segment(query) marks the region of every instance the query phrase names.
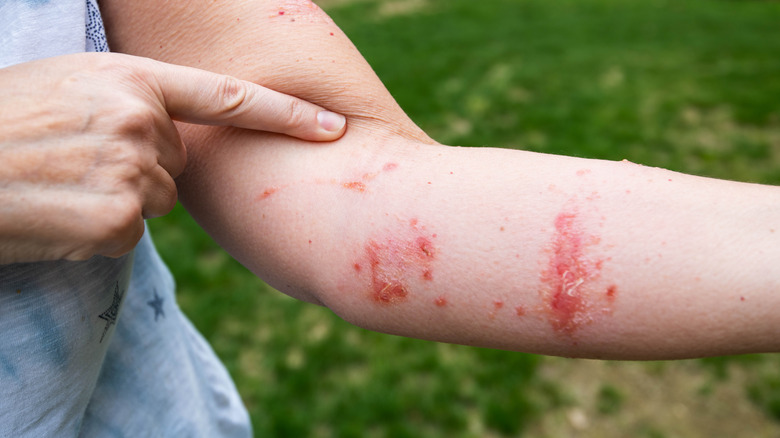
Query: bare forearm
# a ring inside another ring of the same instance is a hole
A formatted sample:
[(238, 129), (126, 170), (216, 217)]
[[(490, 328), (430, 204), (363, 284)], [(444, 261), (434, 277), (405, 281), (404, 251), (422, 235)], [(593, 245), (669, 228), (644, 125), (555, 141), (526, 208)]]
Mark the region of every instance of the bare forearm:
[(199, 198), (191, 207), (232, 253), (273, 285), (291, 295), (323, 303), (347, 320), (371, 329), (422, 338), (561, 355), (620, 358), (654, 358), (685, 357), (776, 349), (775, 293), (779, 282), (773, 267), (778, 241), (772, 226), (779, 194), (771, 188), (703, 179), (631, 164), (586, 160), (493, 149), (454, 148), (367, 137), (317, 149), (307, 145), (266, 144), (265, 155), (256, 153), (256, 139), (239, 135), (225, 140), (248, 153), (239, 160), (225, 159), (222, 170), (217, 163), (210, 173), (234, 176), (198, 188)]

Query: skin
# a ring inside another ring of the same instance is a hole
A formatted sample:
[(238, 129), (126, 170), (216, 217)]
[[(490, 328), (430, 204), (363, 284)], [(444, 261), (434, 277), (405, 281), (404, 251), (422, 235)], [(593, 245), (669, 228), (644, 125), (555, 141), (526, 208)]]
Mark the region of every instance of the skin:
[(181, 200), (203, 227), (237, 259), (276, 288), (292, 296), (327, 306), (347, 321), (373, 330), (432, 340), (564, 356), (623, 359), (665, 359), (778, 350), (779, 275), (776, 266), (780, 250), (780, 192), (778, 188), (700, 178), (624, 162), (610, 162), (487, 148), (459, 148), (436, 144), (405, 116), (351, 43), (319, 8), (304, 0), (259, 0), (216, 4), (204, 1), (168, 2), (163, 10), (154, 2), (101, 1), (112, 49), (232, 75), (303, 98), (348, 116), (347, 134), (325, 147), (277, 135), (224, 128), (181, 126), (191, 156), (187, 168), (177, 180)]
[(0, 263), (9, 263), (61, 259), (84, 260), (96, 255), (119, 256), (132, 250), (144, 232), (143, 219), (167, 214), (176, 202), (177, 192), (173, 178), (179, 175), (185, 167), (186, 151), (172, 119), (279, 132), (310, 140), (332, 140), (344, 134), (344, 126), (338, 124), (340, 116), (323, 111), (321, 107), (231, 77), (120, 54), (93, 53), (62, 56), (0, 69), (0, 162), (4, 163), (0, 171)]

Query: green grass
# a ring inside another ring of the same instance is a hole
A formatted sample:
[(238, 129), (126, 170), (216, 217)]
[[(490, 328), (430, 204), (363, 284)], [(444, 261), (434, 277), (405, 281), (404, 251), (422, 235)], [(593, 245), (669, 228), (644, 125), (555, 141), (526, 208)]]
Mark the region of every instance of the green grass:
[[(413, 10), (396, 15), (384, 13), (386, 1), (355, 1), (327, 8), (336, 21), (354, 41), (404, 109), (433, 137), (448, 144), (501, 146), (552, 153), (633, 161), (701, 175), (777, 184), (780, 179), (780, 3), (770, 1), (680, 0), (451, 0), (405, 1)], [(576, 402), (566, 385), (544, 377), (543, 368), (556, 366), (556, 361), (531, 355), (436, 344), (370, 333), (347, 325), (326, 310), (294, 301), (270, 289), (215, 246), (180, 207), (172, 215), (149, 222), (159, 248), (177, 279), (180, 304), (228, 366), (250, 410), (258, 436), (407, 437), (444, 437), (519, 436), (537, 421)], [(780, 417), (780, 374), (770, 370), (779, 363), (773, 356), (752, 358), (723, 358), (696, 362), (704, 375), (713, 375), (713, 385), (726, 384), (731, 367), (766, 370), (749, 378), (744, 394), (772, 415)], [(616, 421), (628, 410), (622, 388), (605, 384), (599, 386), (595, 411)], [(668, 436), (654, 424), (635, 427), (635, 436)]]

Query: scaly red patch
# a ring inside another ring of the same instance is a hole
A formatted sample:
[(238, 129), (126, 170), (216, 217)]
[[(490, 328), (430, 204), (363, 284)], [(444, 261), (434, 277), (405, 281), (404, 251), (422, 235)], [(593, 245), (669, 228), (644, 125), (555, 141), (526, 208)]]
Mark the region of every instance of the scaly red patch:
[[(356, 262), (353, 266), (366, 265), (370, 276), (370, 285), (369, 289), (371, 299), (378, 304), (387, 305), (399, 304), (407, 301), (410, 297), (410, 288), (416, 280), (433, 281), (433, 269), (432, 264), (436, 257), (436, 248), (432, 240), (432, 236), (427, 235), (424, 229), (416, 226), (417, 220), (412, 220), (407, 228), (400, 233), (393, 235), (377, 236), (369, 240), (364, 247), (363, 262)], [(361, 270), (353, 269), (357, 275), (361, 275)]]
[[(597, 292), (598, 288), (593, 282), (600, 274), (604, 261), (594, 259), (588, 250), (598, 242), (597, 238), (586, 233), (585, 228), (576, 211), (564, 211), (557, 216), (554, 222), (555, 233), (549, 249), (548, 267), (542, 272), (541, 280), (543, 285), (540, 292), (552, 326), (556, 331), (570, 335), (585, 324), (591, 322), (595, 313), (600, 310), (609, 310), (617, 295), (617, 286), (611, 285), (603, 292)], [(599, 303), (604, 306), (599, 310)]]

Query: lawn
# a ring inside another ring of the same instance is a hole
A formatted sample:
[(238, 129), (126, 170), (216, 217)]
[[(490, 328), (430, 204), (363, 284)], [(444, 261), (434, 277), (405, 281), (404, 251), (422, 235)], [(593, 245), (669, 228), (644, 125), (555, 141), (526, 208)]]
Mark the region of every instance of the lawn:
[[(324, 0), (319, 2), (348, 34), (408, 114), (432, 136), (443, 143), (470, 146), (490, 145), (578, 156), (631, 161), (695, 174), (780, 185), (780, 2), (723, 0)], [(179, 207), (170, 216), (150, 221), (155, 241), (177, 279), (180, 304), (228, 366), (252, 415), (257, 436), (282, 437), (672, 437), (780, 437), (780, 358), (773, 354), (674, 362), (628, 363), (573, 360), (431, 343), (371, 333), (346, 324), (326, 310), (292, 300), (266, 286), (219, 249)]]

